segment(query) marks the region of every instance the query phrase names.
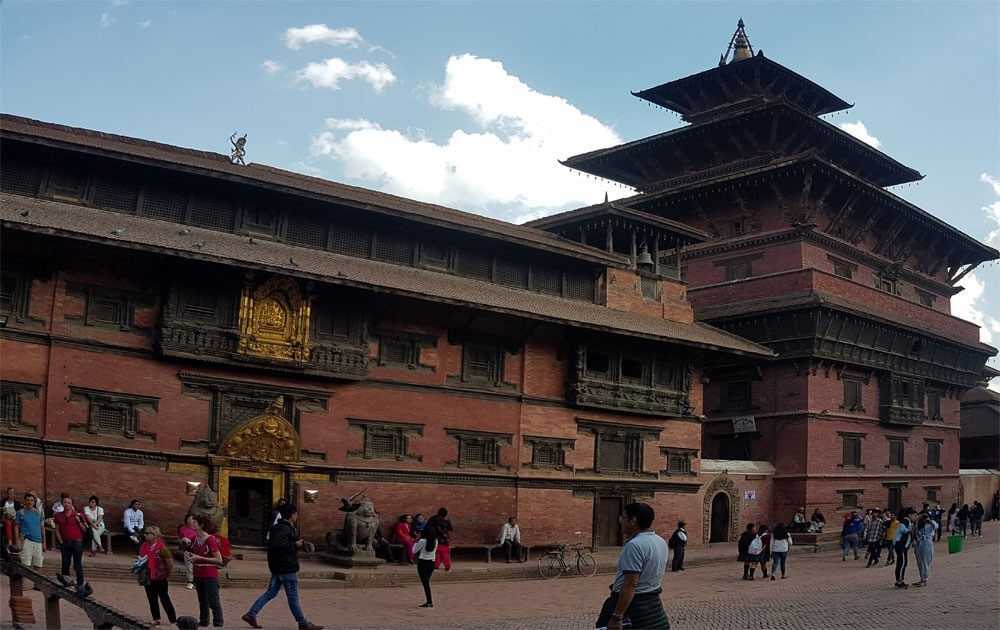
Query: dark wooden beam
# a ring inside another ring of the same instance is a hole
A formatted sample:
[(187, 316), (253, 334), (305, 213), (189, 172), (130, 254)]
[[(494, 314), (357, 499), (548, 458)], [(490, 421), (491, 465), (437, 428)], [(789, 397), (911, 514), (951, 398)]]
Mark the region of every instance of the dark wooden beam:
[(982, 263), (979, 262), (969, 264), (962, 269), (962, 266), (956, 267), (955, 272), (948, 278), (948, 284), (953, 286), (970, 273)]
[(693, 207), (698, 217), (703, 220), (707, 231), (714, 236), (718, 237), (722, 235), (718, 227), (714, 221), (699, 203), (695, 203)]
[(777, 143), (777, 135), (779, 124), (779, 116), (775, 113), (772, 117), (768, 142), (768, 146), (773, 149)]
[(850, 215), (853, 208), (857, 201), (858, 197), (858, 193), (851, 193), (847, 198), (845, 202), (838, 211), (828, 225), (826, 232), (832, 235), (836, 235), (838, 230)]
[(883, 237), (878, 243), (875, 248), (875, 253), (881, 255), (886, 255), (894, 244), (906, 226), (906, 218), (898, 213), (891, 222)]
[(725, 83), (724, 77), (720, 74), (716, 73), (716, 83), (722, 92), (726, 99), (726, 100), (731, 102), (735, 100), (732, 93), (729, 88)]
[(806, 171), (804, 178), (800, 195), (799, 208), (804, 218), (807, 214), (813, 181), (813, 172), (811, 169)]
[(932, 265), (928, 272), (932, 277), (938, 274), (943, 266), (945, 266), (956, 250), (955, 244), (951, 244), (945, 251), (944, 255), (938, 258)]
[(859, 224), (855, 230), (847, 240), (853, 244), (857, 244), (867, 232), (869, 232), (882, 213), (875, 205), (869, 206), (870, 213), (866, 218), (864, 222)]
[(807, 224), (812, 223), (816, 217), (824, 208), (826, 199), (835, 187), (835, 183), (830, 181), (815, 202), (807, 207), (805, 216), (803, 222)]

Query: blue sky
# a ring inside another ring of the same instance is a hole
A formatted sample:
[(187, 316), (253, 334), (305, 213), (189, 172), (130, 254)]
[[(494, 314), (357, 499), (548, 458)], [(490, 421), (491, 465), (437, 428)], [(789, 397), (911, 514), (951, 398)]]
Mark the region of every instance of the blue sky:
[[(836, 124), (861, 122), (887, 153), (928, 175), (922, 183), (895, 191), (983, 241), (1000, 228), (1000, 175), (1000, 5), (996, 2), (767, 3), (453, 2), (281, 2), (48, 2), (7, 0), (2, 7), (2, 110), (19, 115), (223, 152), (233, 131), (249, 133), (248, 159), (510, 219), (520, 219), (599, 200), (608, 184), (575, 177), (553, 163), (555, 158), (676, 127), (679, 119), (628, 95), (632, 91), (713, 67), (742, 15), (753, 45), (773, 59), (814, 80), (857, 106), (827, 119)], [(1000, 344), (1000, 266), (977, 270), (958, 310), (987, 324), (987, 337)]]

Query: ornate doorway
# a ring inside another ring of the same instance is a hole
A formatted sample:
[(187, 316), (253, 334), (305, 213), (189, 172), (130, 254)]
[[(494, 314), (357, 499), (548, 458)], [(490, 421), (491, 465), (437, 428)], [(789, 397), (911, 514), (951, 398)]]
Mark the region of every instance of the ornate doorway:
[(228, 534), (232, 543), (237, 545), (260, 546), (265, 544), (265, 535), (270, 523), (270, 516), (274, 490), (272, 480), (233, 476), (229, 479), (227, 512), (228, 516)]
[(617, 547), (622, 545), (622, 535), (619, 517), (622, 513), (623, 501), (621, 497), (597, 496), (596, 501), (596, 542), (598, 547)]
[(723, 542), (729, 542), (730, 505), (728, 495), (723, 492), (719, 492), (713, 497), (711, 507), (711, 525), (709, 543)]

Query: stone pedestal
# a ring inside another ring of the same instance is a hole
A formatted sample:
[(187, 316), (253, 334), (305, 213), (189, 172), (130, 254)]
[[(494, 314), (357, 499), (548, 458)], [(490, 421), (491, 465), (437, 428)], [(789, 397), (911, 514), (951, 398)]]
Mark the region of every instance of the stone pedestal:
[(374, 551), (366, 550), (356, 551), (350, 550), (340, 546), (335, 546), (322, 553), (321, 557), (323, 561), (334, 565), (349, 568), (376, 568), (385, 563), (383, 559), (376, 557)]

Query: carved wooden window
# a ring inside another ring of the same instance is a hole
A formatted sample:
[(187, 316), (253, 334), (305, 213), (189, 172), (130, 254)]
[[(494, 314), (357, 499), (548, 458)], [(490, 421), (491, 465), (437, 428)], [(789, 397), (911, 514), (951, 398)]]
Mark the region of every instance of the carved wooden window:
[(841, 507), (848, 508), (855, 508), (860, 507), (860, 494), (855, 491), (838, 491), (841, 496)]
[(526, 264), (501, 259), (497, 259), (496, 266), (495, 280), (500, 284), (517, 288), (526, 288), (528, 284), (528, 268)]
[(692, 449), (666, 448), (662, 449), (667, 461), (667, 467), (666, 472), (669, 474), (692, 474), (692, 465), (693, 461), (697, 455), (697, 451)]
[(155, 438), (155, 434), (139, 432), (140, 408), (155, 411), (158, 407), (158, 399), (149, 397), (107, 392), (74, 386), (70, 386), (71, 399), (85, 399), (88, 403), (87, 421), (83, 424), (70, 425), (71, 429), (82, 430), (94, 434), (115, 435), (131, 438), (141, 435)]
[(928, 292), (917, 289), (916, 291), (920, 304), (927, 307), (933, 307), (935, 302), (935, 296)]
[(931, 468), (941, 468), (941, 459), (942, 441), (934, 440), (926, 440), (927, 448), (927, 460), (926, 467)]
[(532, 451), (532, 464), (541, 467), (559, 467), (563, 465), (563, 453), (561, 448), (555, 444), (534, 444)]
[(655, 386), (676, 391), (682, 391), (684, 388), (684, 380), (686, 367), (676, 362), (665, 359), (655, 359), (653, 363), (653, 381)]
[(386, 335), (379, 338), (379, 364), (383, 365), (412, 368), (416, 367), (419, 362), (419, 345), (416, 339), (403, 336), (390, 336)]
[(843, 382), (844, 390), (844, 394), (843, 409), (850, 411), (864, 411), (862, 400), (862, 385), (861, 381), (847, 378), (844, 378)]
[(941, 405), (942, 396), (941, 392), (927, 392), (927, 417), (933, 420), (942, 420)]
[(623, 381), (635, 384), (642, 384), (644, 375), (644, 366), (641, 360), (631, 357), (622, 357), (621, 364), (621, 376)]
[(861, 453), (862, 443), (862, 437), (854, 435), (842, 435), (842, 466), (849, 467), (858, 467), (862, 466), (862, 457)]
[(191, 198), (189, 211), (191, 224), (212, 229), (227, 231), (233, 231), (235, 216), (235, 212), (232, 202), (226, 198), (207, 195), (196, 195)]
[(187, 194), (171, 189), (156, 187), (148, 187), (143, 190), (141, 209), (141, 215), (153, 218), (176, 222), (182, 222), (185, 218), (187, 202)]
[(420, 248), (420, 262), (423, 266), (439, 270), (447, 270), (450, 266), (450, 248), (439, 243), (429, 242), (422, 242)]
[(94, 402), (91, 406), (89, 429), (94, 433), (134, 435), (135, 430), (130, 406), (123, 404), (117, 404), (102, 402)]
[(562, 295), (562, 273), (557, 270), (545, 267), (537, 266), (532, 266), (532, 288), (536, 291), (552, 295)]
[(278, 222), (278, 215), (273, 209), (254, 205), (244, 208), (242, 215), (242, 230), (266, 236), (273, 237), (276, 233)]
[(731, 411), (740, 411), (750, 409), (752, 401), (752, 390), (750, 381), (736, 381), (722, 384), (723, 396), (722, 401), (724, 410)]
[(185, 287), (181, 293), (180, 315), (182, 319), (198, 322), (217, 324), (223, 323), (227, 318), (221, 297), (215, 289), (208, 287)]
[(500, 450), (503, 445), (509, 445), (512, 437), (508, 434), (498, 434), (481, 432), (449, 429), (445, 432), (450, 436), (456, 438), (458, 442), (458, 457), (455, 463), (460, 467), (487, 467), (492, 468), (500, 466)]
[(889, 439), (889, 466), (894, 467), (905, 467), (905, 442), (900, 439)]
[(47, 188), (48, 194), (55, 199), (76, 202), (83, 201), (86, 196), (87, 182), (88, 178), (86, 170), (80, 165), (69, 161), (64, 161), (50, 169)]
[(654, 300), (658, 300), (661, 298), (660, 291), (660, 284), (657, 279), (644, 276), (640, 277), (640, 284), (641, 292), (644, 298)]
[(131, 214), (135, 214), (138, 197), (138, 186), (131, 180), (125, 177), (116, 177), (109, 176), (96, 179), (93, 185), (92, 199), (94, 206), (114, 211)]
[(330, 242), (330, 249), (335, 252), (347, 255), (366, 257), (371, 254), (371, 242), (372, 236), (369, 230), (360, 227), (341, 225), (335, 225), (331, 227)]
[(43, 171), (41, 166), (28, 160), (24, 160), (19, 156), (6, 153), (0, 164), (0, 191), (29, 196), (37, 196), (42, 181)]
[(297, 215), (289, 216), (287, 230), (287, 239), (289, 243), (297, 245), (319, 249), (325, 249), (327, 245), (327, 223)]
[(398, 234), (379, 233), (376, 237), (376, 243), (374, 257), (379, 260), (399, 264), (410, 265), (413, 261), (413, 241), (406, 237)]
[(643, 441), (641, 435), (629, 434), (622, 434), (599, 432), (597, 436), (595, 470), (601, 472), (641, 472), (643, 468)]
[(926, 495), (926, 501), (929, 503), (935, 503), (939, 502), (939, 498), (941, 487), (939, 486), (933, 486), (929, 487), (925, 487)]
[(609, 354), (603, 352), (591, 350), (587, 350), (585, 368), (587, 375), (600, 378), (611, 379), (611, 366)]
[(463, 359), (462, 380), (468, 382), (493, 385), (501, 383), (502, 378), (502, 352), (498, 346), (479, 343), (464, 343), (463, 348)]
[(25, 427), (34, 428), (34, 424), (27, 423), (23, 417), (23, 402), (25, 398), (37, 398), (40, 386), (31, 384), (8, 381), (0, 381), (0, 425), (8, 429), (17, 430)]
[(897, 295), (898, 293), (898, 287), (896, 279), (880, 272), (875, 272), (873, 276), (874, 284), (875, 288), (886, 293)]
[(854, 270), (856, 265), (837, 259), (832, 259), (833, 271), (835, 275), (848, 279), (852, 279)]
[(594, 275), (585, 273), (566, 273), (565, 280), (565, 298), (588, 301), (594, 301), (596, 286)]
[(70, 285), (67, 288), (67, 293), (80, 296), (85, 305), (84, 324), (88, 326), (109, 327), (121, 330), (128, 330), (133, 326), (134, 313), (136, 304), (142, 301), (141, 298), (101, 287)]
[(725, 262), (725, 277), (726, 281), (733, 281), (748, 278), (752, 276), (752, 263), (750, 259), (739, 259)]
[(489, 255), (465, 249), (461, 249), (457, 254), (456, 270), (461, 275), (484, 280), (490, 280), (492, 276), (492, 260)]
[(350, 419), (349, 422), (352, 427), (359, 428), (363, 431), (363, 448), (362, 452), (352, 451), (348, 454), (353, 457), (362, 457), (366, 459), (393, 459), (397, 460), (412, 459), (421, 459), (408, 453), (408, 440), (411, 435), (423, 435), (423, 426), (418, 424), (386, 422)]
[(902, 498), (903, 486), (899, 485), (892, 486), (888, 486), (887, 489), (888, 494), (887, 499), (887, 507), (894, 513), (899, 513), (902, 508)]
[(18, 321), (22, 321), (27, 318), (27, 314), (30, 301), (30, 295), (31, 279), (25, 274), (9, 271), (3, 271), (0, 275), (0, 314), (9, 316)]

